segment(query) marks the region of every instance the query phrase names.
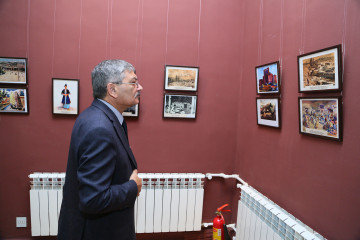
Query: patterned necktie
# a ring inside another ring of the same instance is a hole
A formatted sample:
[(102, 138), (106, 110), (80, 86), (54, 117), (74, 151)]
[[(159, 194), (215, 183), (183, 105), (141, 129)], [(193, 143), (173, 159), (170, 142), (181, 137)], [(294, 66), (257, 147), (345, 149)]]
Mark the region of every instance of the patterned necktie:
[(124, 118), (122, 125), (123, 128), (126, 136), (128, 140), (128, 138), (127, 125), (125, 120)]

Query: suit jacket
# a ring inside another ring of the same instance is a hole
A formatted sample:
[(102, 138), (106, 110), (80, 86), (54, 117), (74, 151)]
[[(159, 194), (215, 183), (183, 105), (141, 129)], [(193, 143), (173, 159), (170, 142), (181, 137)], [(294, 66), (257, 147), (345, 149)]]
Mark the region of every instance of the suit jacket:
[(91, 106), (79, 115), (73, 128), (68, 158), (65, 184), (63, 190), (63, 199), (59, 219), (58, 240), (135, 240), (134, 219), (134, 204), (137, 194), (137, 186), (134, 180), (129, 181), (130, 176), (137, 165), (123, 128), (113, 112), (103, 103), (98, 100), (94, 100)]

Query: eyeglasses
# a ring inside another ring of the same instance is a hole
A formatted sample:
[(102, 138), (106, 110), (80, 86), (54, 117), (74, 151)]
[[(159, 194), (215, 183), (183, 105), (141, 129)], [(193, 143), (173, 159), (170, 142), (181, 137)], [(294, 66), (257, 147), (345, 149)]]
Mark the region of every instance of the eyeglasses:
[(120, 84), (118, 85), (122, 84), (135, 85), (137, 86), (135, 87), (139, 87), (139, 82), (130, 83), (124, 82), (126, 83), (122, 82), (118, 81), (119, 82), (110, 82), (114, 84)]

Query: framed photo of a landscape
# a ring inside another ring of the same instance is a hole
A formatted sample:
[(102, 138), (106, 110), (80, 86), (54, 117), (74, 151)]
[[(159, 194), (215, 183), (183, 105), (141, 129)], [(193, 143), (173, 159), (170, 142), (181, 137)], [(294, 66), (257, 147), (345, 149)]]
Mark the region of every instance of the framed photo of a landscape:
[(27, 59), (25, 58), (2, 57), (0, 57), (0, 58), (0, 84), (27, 84)]
[(131, 107), (126, 109), (122, 114), (124, 117), (138, 117), (139, 115), (139, 104), (137, 104)]
[(256, 84), (257, 94), (261, 95), (272, 94), (279, 94), (280, 92), (280, 66), (279, 61), (275, 61), (277, 62), (274, 62), (258, 66), (255, 67), (256, 80)]
[(260, 125), (277, 128), (280, 128), (280, 101), (278, 97), (271, 98), (269, 97), (257, 97), (256, 100), (257, 120), (257, 124)]
[(165, 90), (191, 91), (197, 91), (198, 87), (199, 68), (197, 67), (176, 66), (166, 65), (165, 68)]
[(27, 114), (29, 113), (28, 104), (28, 94), (27, 89), (23, 88), (0, 88), (0, 113), (14, 113)]
[(299, 92), (305, 93), (306, 92), (337, 92), (341, 91), (342, 85), (342, 60), (341, 45), (336, 45), (328, 48), (316, 51), (298, 56)]
[(197, 96), (195, 95), (181, 95), (165, 94), (164, 97), (163, 118), (180, 118), (195, 119), (196, 117)]
[(324, 138), (333, 140), (338, 141), (342, 141), (342, 97), (299, 97), (299, 130), (301, 134)]
[(79, 79), (66, 79), (52, 78), (52, 100), (53, 98), (52, 105), (52, 114), (73, 115), (79, 115)]

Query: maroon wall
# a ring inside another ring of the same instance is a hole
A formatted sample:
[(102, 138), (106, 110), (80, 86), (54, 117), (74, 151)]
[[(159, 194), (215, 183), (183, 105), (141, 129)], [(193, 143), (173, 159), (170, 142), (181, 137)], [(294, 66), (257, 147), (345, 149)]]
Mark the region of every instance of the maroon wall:
[[(141, 172), (219, 172), (232, 173), (236, 150), (236, 103), (238, 91), (240, 31), (232, 31), (240, 28), (240, 21), (235, 16), (240, 10), (240, 4), (235, 1), (224, 3), (215, 0), (197, 1), (192, 0), (174, 1), (160, 0), (156, 1), (132, 0), (113, 1), (81, 0), (24, 1), (18, 0), (6, 0), (0, 2), (0, 56), (28, 58), (28, 82), (30, 109), (30, 115), (0, 115), (0, 142), (1, 150), (0, 173), (1, 178), (0, 185), (1, 192), (0, 203), (0, 235), (6, 238), (17, 237), (31, 237), (30, 228), (16, 230), (15, 221), (16, 216), (29, 216), (29, 174), (35, 171), (46, 172), (64, 172), (66, 168), (67, 156), (71, 131), (76, 117), (52, 115), (52, 77), (80, 79), (80, 111), (84, 110), (92, 101), (92, 93), (90, 79), (90, 72), (95, 65), (104, 59), (115, 58), (125, 59), (135, 65), (139, 79), (144, 88), (141, 99), (139, 120), (129, 120), (129, 137)], [(197, 116), (196, 120), (162, 119), (164, 79), (164, 64), (173, 65), (200, 66)], [(232, 200), (231, 193), (235, 186), (235, 182), (227, 182), (225, 189), (221, 190), (222, 181), (215, 180), (206, 185), (211, 189), (205, 194), (204, 221), (211, 221), (216, 207)], [(213, 201), (215, 195), (226, 196)]]
[[(128, 122), (130, 138), (141, 172), (213, 172), (238, 173), (249, 183), (329, 239), (356, 239), (360, 237), (359, 208), (355, 204), (360, 202), (359, 185), (360, 172), (358, 143), (360, 131), (356, 119), (360, 116), (355, 99), (360, 89), (355, 71), (359, 61), (359, 0), (284, 1), (245, 0), (241, 1), (194, 0), (120, 1), (72, 0), (32, 1), (4, 0), (0, 2), (0, 56), (28, 58), (28, 67), (30, 115), (0, 115), (0, 144), (1, 148), (0, 169), (0, 236), (7, 238), (30, 238), (30, 228), (15, 229), (15, 216), (30, 216), (29, 201), (29, 180), (27, 175), (35, 171), (65, 172), (70, 135), (75, 118), (68, 116), (52, 116), (51, 111), (51, 77), (80, 79), (80, 112), (92, 102), (90, 72), (97, 63), (107, 58), (122, 58), (134, 64), (140, 81), (144, 87), (140, 107), (140, 118)], [(297, 55), (340, 43), (343, 44), (345, 69), (343, 97), (344, 105), (344, 141), (341, 143), (303, 136), (298, 133), (297, 102)], [(162, 119), (164, 64), (200, 66), (197, 120)], [(256, 126), (254, 66), (278, 60), (282, 62), (282, 130)], [(236, 182), (229, 180), (213, 180), (206, 183), (204, 221), (211, 221), (215, 207), (232, 201)], [(236, 216), (227, 215), (234, 221)], [(236, 201), (232, 209), (236, 211)]]
[[(360, 239), (360, 233), (360, 161), (360, 152), (359, 143), (360, 137), (358, 99), (360, 88), (358, 77), (360, 49), (359, 45), (360, 39), (360, 2), (355, 0), (338, 0), (296, 1), (276, 0), (272, 1), (260, 0), (249, 0), (242, 5), (243, 29), (241, 57), (242, 69), (240, 91), (238, 96), (239, 106), (238, 119), (237, 172), (249, 183), (311, 227), (330, 239)], [(343, 143), (306, 136), (299, 134), (298, 96), (314, 96), (314, 94), (298, 94), (297, 55), (331, 46), (342, 43), (344, 60), (343, 101)], [(265, 64), (281, 60), (281, 119), (282, 125), (281, 129), (274, 129), (256, 125), (256, 110), (255, 101), (256, 95), (254, 66)]]

